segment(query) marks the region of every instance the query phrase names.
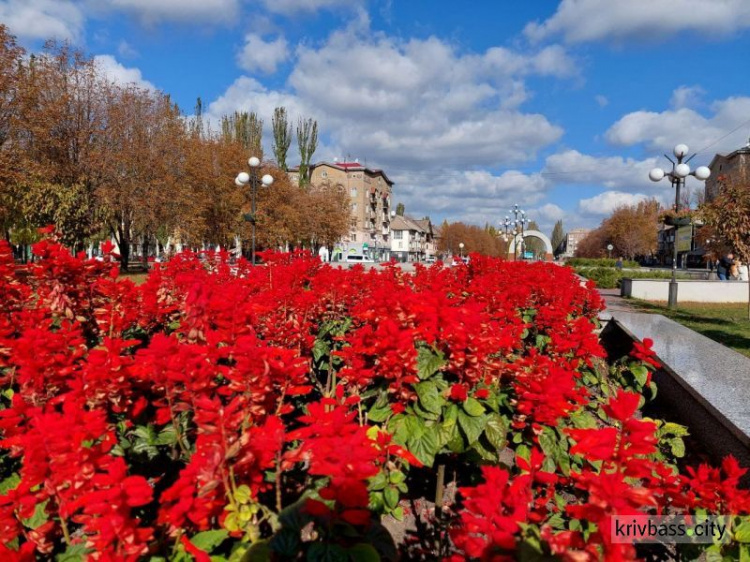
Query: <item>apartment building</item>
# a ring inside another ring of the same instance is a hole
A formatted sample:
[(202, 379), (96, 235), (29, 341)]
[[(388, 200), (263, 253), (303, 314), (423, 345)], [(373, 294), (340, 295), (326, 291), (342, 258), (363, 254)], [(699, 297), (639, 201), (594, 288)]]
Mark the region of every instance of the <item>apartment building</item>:
[(590, 231), (590, 229), (580, 228), (569, 231), (566, 235), (563, 244), (561, 257), (566, 258), (574, 257), (578, 244)]
[(396, 215), (391, 220), (392, 241), (390, 248), (392, 257), (402, 262), (421, 262), (436, 255), (436, 240), (430, 218), (416, 219), (405, 216)]
[[(334, 162), (319, 162), (310, 166), (310, 184), (317, 185), (328, 183), (342, 185), (349, 194), (351, 202), (351, 221), (349, 235), (342, 241), (343, 245), (351, 244), (369, 249), (369, 256), (378, 261), (388, 260), (391, 244), (391, 203), (393, 183), (383, 170), (375, 169), (364, 166), (357, 161), (349, 162), (333, 160)], [(294, 168), (289, 171), (290, 179), (294, 182), (299, 182), (299, 168)]]
[(726, 177), (739, 182), (746, 184), (750, 183), (750, 139), (746, 145), (734, 151), (727, 155), (716, 154), (709, 165), (711, 172), (710, 176), (705, 183), (705, 199), (707, 202), (713, 200), (719, 193), (722, 177)]

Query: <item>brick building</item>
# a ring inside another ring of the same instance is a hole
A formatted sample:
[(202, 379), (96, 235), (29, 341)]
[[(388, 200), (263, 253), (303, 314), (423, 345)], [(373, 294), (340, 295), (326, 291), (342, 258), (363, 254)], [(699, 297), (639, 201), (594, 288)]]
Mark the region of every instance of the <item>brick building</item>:
[(743, 182), (746, 185), (750, 185), (750, 139), (745, 146), (734, 151), (727, 155), (716, 154), (709, 165), (711, 171), (711, 175), (705, 183), (705, 201), (711, 201), (719, 194), (720, 186), (720, 177), (725, 176), (735, 181)]

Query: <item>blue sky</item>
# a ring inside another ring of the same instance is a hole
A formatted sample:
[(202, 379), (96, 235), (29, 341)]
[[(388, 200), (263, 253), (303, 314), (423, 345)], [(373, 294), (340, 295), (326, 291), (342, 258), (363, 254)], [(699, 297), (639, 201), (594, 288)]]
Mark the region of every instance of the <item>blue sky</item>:
[(395, 182), (395, 200), (404, 202), (411, 216), (498, 224), (516, 202), (548, 233), (557, 218), (567, 228), (595, 226), (618, 205), (656, 196), (668, 204), (672, 196), (668, 183), (651, 184), (646, 175), (653, 166), (668, 164), (661, 155), (682, 141), (698, 152), (695, 165), (707, 164), (715, 152), (728, 152), (745, 144), (750, 136), (750, 0), (533, 0), (476, 0), (463, 2), (428, 0), (0, 0), (0, 20), (33, 52), (49, 37), (68, 39), (88, 52), (114, 80), (135, 82), (170, 93), (188, 115), (200, 95), (213, 122), (233, 110), (254, 110), (269, 127), (274, 106), (284, 105), (292, 115), (316, 118), (322, 133), (316, 160), (349, 157), (385, 170)]

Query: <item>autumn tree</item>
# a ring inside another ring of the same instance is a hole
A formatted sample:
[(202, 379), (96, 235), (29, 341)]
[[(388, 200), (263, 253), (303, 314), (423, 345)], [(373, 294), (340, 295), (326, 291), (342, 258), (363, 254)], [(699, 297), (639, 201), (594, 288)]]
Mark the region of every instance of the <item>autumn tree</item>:
[(460, 244), (464, 243), (463, 254), (476, 252), (484, 255), (497, 256), (506, 255), (506, 245), (499, 236), (492, 234), (488, 229), (474, 225), (470, 225), (460, 222), (450, 223), (446, 221), (441, 225), (438, 249), (441, 253), (456, 255), (460, 254)]
[(22, 175), (22, 152), (15, 132), (19, 127), (18, 103), (19, 89), (23, 86), (20, 77), (24, 51), (17, 45), (15, 37), (10, 34), (6, 26), (0, 24), (0, 227), (5, 238), (10, 239), (12, 229), (20, 226), (22, 219), (16, 186)]
[[(750, 184), (725, 176), (719, 176), (719, 195), (711, 201), (703, 204), (700, 210), (705, 220), (723, 242), (730, 247), (743, 264), (750, 264)], [(748, 283), (748, 318), (750, 318), (750, 283)]]
[(19, 78), (22, 83), (18, 90), (18, 125), (16, 129), (18, 148), (23, 151), (23, 175), (15, 190), (21, 200), (21, 206), (26, 221), (34, 225), (55, 224), (62, 235), (63, 242), (75, 249), (81, 249), (89, 238), (101, 228), (95, 202), (95, 191), (106, 171), (103, 167), (102, 154), (107, 150), (103, 142), (106, 125), (107, 83), (93, 61), (66, 44), (48, 43), (42, 55), (29, 57), (21, 66)]
[(286, 172), (288, 170), (287, 163), (287, 156), (292, 137), (292, 128), (288, 121), (287, 113), (284, 107), (275, 108), (272, 120), (273, 139), (273, 150), (277, 165), (281, 169)]
[(306, 193), (307, 211), (304, 215), (306, 235), (311, 244), (311, 249), (316, 249), (322, 246), (330, 247), (349, 232), (351, 219), (351, 202), (349, 194), (343, 185), (326, 182), (313, 187)]
[(602, 226), (592, 230), (585, 235), (577, 244), (575, 255), (576, 257), (593, 258), (599, 258), (607, 256), (606, 246), (610, 243), (606, 230)]
[(301, 117), (298, 122), (296, 133), (297, 133), (297, 143), (300, 156), (299, 175), (299, 186), (302, 187), (309, 182), (309, 170), (313, 155), (317, 149), (318, 135), (318, 129), (317, 122), (312, 119), (303, 120)]
[(184, 180), (184, 123), (178, 109), (167, 95), (130, 85), (125, 87), (112, 86), (108, 105), (106, 147), (104, 154), (106, 173), (97, 191), (98, 203), (106, 226), (118, 243), (123, 270), (127, 268), (133, 242), (137, 238), (146, 238), (154, 235), (157, 229), (166, 227), (170, 230), (178, 227), (180, 219), (191, 212), (182, 206), (189, 206), (191, 199), (183, 190), (187, 184)]
[(601, 257), (607, 255), (606, 246), (612, 243), (614, 255), (621, 256), (631, 260), (637, 257), (651, 255), (656, 251), (658, 234), (658, 217), (661, 210), (660, 203), (653, 198), (633, 205), (624, 205), (615, 209), (610, 217), (606, 218), (598, 228), (590, 232), (578, 245), (576, 255), (580, 257)]
[(563, 224), (562, 220), (558, 220), (555, 224), (551, 236), (551, 244), (554, 252), (557, 256), (558, 251), (565, 239), (565, 234), (563, 228)]

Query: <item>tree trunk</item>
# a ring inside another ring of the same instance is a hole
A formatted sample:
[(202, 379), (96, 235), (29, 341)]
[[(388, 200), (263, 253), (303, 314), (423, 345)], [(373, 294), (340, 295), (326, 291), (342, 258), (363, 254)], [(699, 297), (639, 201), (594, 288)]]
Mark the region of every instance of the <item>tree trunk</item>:
[(128, 271), (128, 267), (130, 255), (131, 239), (129, 229), (127, 223), (122, 225), (118, 226), (118, 242), (120, 254), (120, 267), (122, 272), (124, 273)]

